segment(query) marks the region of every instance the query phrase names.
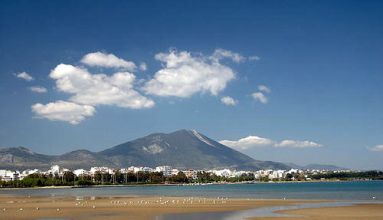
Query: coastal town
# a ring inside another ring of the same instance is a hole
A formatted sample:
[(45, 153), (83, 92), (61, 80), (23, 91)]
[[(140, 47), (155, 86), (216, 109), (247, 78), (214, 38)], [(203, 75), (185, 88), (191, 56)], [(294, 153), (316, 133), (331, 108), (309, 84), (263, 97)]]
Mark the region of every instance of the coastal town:
[(58, 165), (52, 165), (49, 170), (27, 169), (22, 171), (14, 170), (0, 170), (0, 181), (4, 183), (9, 182), (21, 181), (30, 178), (36, 178), (57, 179), (62, 182), (51, 182), (52, 185), (101, 185), (118, 184), (141, 183), (203, 183), (246, 182), (266, 182), (289, 181), (303, 181), (324, 180), (344, 177), (345, 178), (370, 179), (378, 178), (382, 176), (382, 172), (376, 171), (360, 172), (349, 170), (303, 170), (299, 169), (281, 170), (274, 170), (270, 169), (253, 171), (249, 171), (225, 169), (199, 170), (188, 169), (184, 170), (177, 169), (170, 166), (158, 166), (154, 168), (148, 167), (140, 167), (132, 166), (127, 168), (115, 169), (107, 167), (92, 167), (88, 170), (84, 169), (78, 169), (72, 170), (61, 167)]

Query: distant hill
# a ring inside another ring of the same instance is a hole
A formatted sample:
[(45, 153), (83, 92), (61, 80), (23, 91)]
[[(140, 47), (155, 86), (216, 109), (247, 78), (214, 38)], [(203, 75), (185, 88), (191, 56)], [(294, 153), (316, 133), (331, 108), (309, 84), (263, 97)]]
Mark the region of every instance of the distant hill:
[(44, 169), (49, 168), (52, 164), (57, 164), (70, 169), (83, 168), (88, 169), (93, 166), (105, 166), (117, 168), (132, 166), (145, 166), (154, 167), (162, 165), (168, 165), (182, 169), (202, 169), (225, 168), (247, 170), (270, 169), (288, 169), (291, 167), (285, 164), (271, 161), (264, 161), (256, 160), (246, 155), (219, 143), (194, 130), (179, 130), (169, 134), (159, 133), (151, 134), (147, 136), (115, 146), (100, 152), (93, 152), (86, 150), (78, 150), (57, 156), (46, 155), (35, 153), (28, 149), (23, 147), (0, 149), (0, 169), (18, 169), (35, 168)]
[(93, 166), (98, 166), (117, 167), (112, 162), (103, 156), (97, 153), (92, 152), (87, 150), (75, 150), (77, 151), (72, 151), (54, 158), (55, 159), (51, 161), (51, 164), (55, 164), (68, 168), (89, 168)]
[(333, 165), (319, 164), (310, 164), (303, 166), (298, 165), (293, 163), (287, 163), (285, 164), (291, 167), (296, 169), (309, 170), (328, 170), (332, 171), (337, 170), (347, 170), (347, 168), (345, 168)]
[(51, 164), (50, 162), (56, 157), (54, 156), (44, 155), (33, 152), (27, 148), (23, 147), (17, 147), (15, 148), (0, 148), (0, 169), (19, 169), (36, 168), (40, 169), (49, 167)]

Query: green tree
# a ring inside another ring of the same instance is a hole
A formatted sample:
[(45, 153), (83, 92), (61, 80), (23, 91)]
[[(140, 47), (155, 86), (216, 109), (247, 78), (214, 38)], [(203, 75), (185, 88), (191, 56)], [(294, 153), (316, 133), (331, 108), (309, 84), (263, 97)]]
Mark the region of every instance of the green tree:
[(75, 175), (72, 171), (65, 171), (63, 174), (63, 182), (64, 182), (63, 184), (73, 183), (75, 179), (76, 176)]
[(168, 181), (176, 183), (188, 183), (189, 181), (186, 175), (181, 171), (176, 175), (174, 175), (168, 178)]

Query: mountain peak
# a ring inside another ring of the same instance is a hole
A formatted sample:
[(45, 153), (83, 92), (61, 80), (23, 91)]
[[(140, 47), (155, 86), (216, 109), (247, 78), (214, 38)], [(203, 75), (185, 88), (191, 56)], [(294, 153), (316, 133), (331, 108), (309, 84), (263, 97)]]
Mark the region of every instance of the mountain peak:
[(181, 129), (174, 132), (167, 134), (167, 135), (171, 136), (175, 136), (179, 137), (188, 136), (203, 143), (213, 147), (216, 147), (212, 140), (208, 138), (204, 135), (196, 130), (192, 129)]
[(177, 130), (173, 132), (168, 133), (169, 135), (174, 134), (187, 134), (191, 132), (193, 130), (187, 129), (181, 129)]

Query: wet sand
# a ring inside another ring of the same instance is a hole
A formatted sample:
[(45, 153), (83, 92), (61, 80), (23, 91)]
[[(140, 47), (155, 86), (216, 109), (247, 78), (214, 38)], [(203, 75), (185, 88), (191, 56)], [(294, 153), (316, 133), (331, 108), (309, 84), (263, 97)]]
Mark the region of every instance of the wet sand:
[(368, 220), (383, 220), (383, 204), (357, 204), (352, 206), (336, 207), (311, 208), (306, 209), (302, 209), (282, 211), (276, 212), (279, 213), (286, 214), (301, 217), (284, 217), (280, 218), (276, 217), (252, 218), (250, 219), (263, 220), (301, 220), (305, 219), (320, 220), (361, 220), (359, 219)]
[[(157, 216), (165, 214), (204, 212), (217, 212), (243, 210), (271, 206), (290, 205), (307, 202), (302, 200), (270, 200), (211, 198), (191, 197), (115, 197), (92, 198), (86, 197), (82, 198), (66, 197), (33, 197), (11, 196), (4, 195), (0, 197), (0, 219), (69, 219), (153, 219)], [(318, 209), (291, 210), (282, 213), (306, 216), (312, 219), (383, 219), (383, 205), (359, 205), (351, 207), (322, 208)], [(277, 219), (268, 217), (269, 218), (252, 218), (255, 219)], [(303, 218), (289, 218), (290, 220)], [(308, 201), (312, 203), (316, 201)]]

